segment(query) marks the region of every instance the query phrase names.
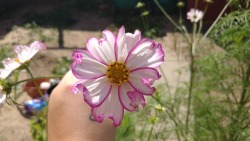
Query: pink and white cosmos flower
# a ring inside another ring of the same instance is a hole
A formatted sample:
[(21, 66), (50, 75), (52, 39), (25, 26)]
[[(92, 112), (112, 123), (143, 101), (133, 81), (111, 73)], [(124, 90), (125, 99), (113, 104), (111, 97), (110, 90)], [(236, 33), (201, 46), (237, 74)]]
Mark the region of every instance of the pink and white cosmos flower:
[(34, 41), (29, 47), (27, 46), (20, 45), (15, 48), (16, 58), (8, 58), (3, 60), (2, 62), (4, 66), (4, 68), (2, 69), (0, 69), (0, 79), (5, 79), (9, 76), (12, 71), (18, 68), (23, 64), (29, 61), (35, 54), (41, 50), (47, 49), (44, 43), (38, 41)]
[(141, 104), (142, 108), (146, 105), (144, 96), (150, 96), (155, 92), (155, 88), (151, 85), (160, 78), (160, 73), (154, 68), (159, 66), (164, 60), (164, 53), (161, 44), (157, 44), (150, 39), (142, 39), (140, 30), (136, 30), (134, 34), (130, 33), (125, 33), (125, 28), (121, 26), (116, 36), (111, 31), (107, 30), (103, 30), (103, 38), (99, 40), (95, 38), (92, 38), (87, 41), (87, 50), (77, 50), (73, 53), (72, 57), (74, 61), (72, 65), (72, 71), (75, 77), (80, 80), (71, 88), (74, 93), (82, 93), (84, 97), (85, 102), (92, 107), (92, 115), (97, 122), (102, 122), (105, 117), (114, 120), (114, 126), (119, 126), (123, 120), (124, 108), (128, 111), (135, 111)]

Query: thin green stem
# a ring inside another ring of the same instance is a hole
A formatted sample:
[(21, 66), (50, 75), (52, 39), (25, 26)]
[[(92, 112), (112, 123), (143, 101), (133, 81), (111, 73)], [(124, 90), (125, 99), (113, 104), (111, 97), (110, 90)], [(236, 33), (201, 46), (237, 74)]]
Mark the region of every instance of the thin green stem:
[(160, 65), (160, 70), (166, 85), (167, 89), (170, 99), (172, 99), (171, 96), (172, 98), (171, 94), (170, 87), (166, 76), (161, 66)]
[(156, 4), (160, 9), (165, 16), (176, 28), (181, 30), (180, 26), (171, 18), (172, 17), (168, 15), (164, 9), (160, 4), (158, 1), (159, 0), (154, 0), (154, 1)]
[(239, 105), (244, 105), (247, 101), (246, 97), (247, 91), (248, 85), (249, 87), (249, 83), (250, 79), (249, 81), (250, 77), (250, 63), (247, 67), (246, 75), (243, 79), (243, 86), (241, 94), (241, 98), (239, 103), (241, 104)]
[[(147, 141), (151, 141), (150, 140), (152, 133), (152, 132), (154, 128), (155, 122), (153, 122), (150, 130), (149, 135), (147, 139)], [(154, 117), (155, 119), (157, 116), (157, 110)]]
[[(14, 75), (14, 81), (15, 83), (18, 82), (19, 74), (19, 72), (16, 72)], [(14, 85), (14, 99), (18, 98), (17, 97), (17, 87), (18, 86)]]
[(44, 77), (36, 77), (32, 79), (32, 78), (22, 80), (12, 84), (12, 86), (18, 85), (18, 84), (32, 80), (35, 80), (43, 78), (61, 78), (64, 76), (48, 76)]
[(185, 125), (186, 125), (185, 129), (186, 137), (188, 137), (189, 131), (189, 120), (191, 109), (192, 92), (193, 85), (194, 69), (194, 57), (192, 53), (192, 50), (193, 46), (191, 46), (190, 49), (190, 77), (189, 84), (190, 82), (188, 93), (188, 100), (186, 120)]
[(198, 43), (204, 40), (212, 30), (222, 16), (225, 11), (232, 1), (233, 0), (229, 0), (220, 13), (216, 19), (210, 27), (206, 32), (202, 38), (198, 41)]
[(26, 69), (30, 76), (33, 81), (34, 84), (40, 96), (43, 97), (44, 94), (43, 93), (39, 87), (36, 81), (35, 80), (33, 75), (28, 67), (26, 67)]

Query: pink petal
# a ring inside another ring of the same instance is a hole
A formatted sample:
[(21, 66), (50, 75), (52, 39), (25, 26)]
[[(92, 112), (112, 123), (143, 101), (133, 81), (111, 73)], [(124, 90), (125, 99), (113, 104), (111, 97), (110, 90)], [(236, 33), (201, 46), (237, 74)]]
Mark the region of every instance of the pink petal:
[(46, 47), (42, 42), (37, 41), (33, 42), (30, 46), (31, 47), (20, 45), (15, 48), (16, 55), (20, 63), (23, 63), (30, 60), (37, 52), (42, 50), (46, 49)]
[(122, 26), (119, 31), (117, 37), (116, 45), (117, 57), (118, 62), (124, 62), (132, 48), (141, 40), (141, 32), (138, 30), (136, 30), (134, 34), (130, 33), (125, 33), (125, 30), (123, 26)]
[(72, 55), (72, 57), (74, 61), (72, 64), (71, 68), (74, 75), (79, 79), (93, 79), (101, 77), (105, 75), (107, 67), (103, 64), (98, 61), (92, 57), (88, 51), (82, 51), (76, 50)]
[(141, 40), (139, 44), (133, 49), (129, 55), (126, 60), (127, 67), (131, 70), (138, 68), (145, 67), (153, 67), (153, 68), (157, 67), (161, 64), (163, 63), (164, 59), (164, 52), (163, 52), (161, 44), (155, 44), (152, 40), (144, 39), (145, 40)]
[(4, 69), (0, 69), (0, 78), (2, 79), (6, 79), (12, 71), (11, 71)]
[[(113, 48), (113, 50), (114, 50), (114, 45), (115, 45), (115, 37), (114, 34), (110, 31), (109, 30), (105, 30), (103, 31), (103, 38), (108, 41)], [(114, 52), (114, 51), (113, 51)]]
[(132, 91), (134, 92), (128, 92), (128, 96), (131, 100), (130, 104), (133, 108), (134, 106), (134, 109), (138, 109), (139, 104), (140, 105), (144, 108), (146, 104), (145, 100), (143, 95), (137, 91)]
[(129, 82), (132, 87), (139, 92), (145, 95), (151, 95), (155, 92), (155, 88), (151, 86), (155, 80), (156, 80), (160, 79), (160, 75), (156, 69), (150, 68), (141, 68), (131, 71), (129, 78)]
[(119, 87), (119, 92), (118, 90), (119, 94), (119, 99), (122, 105), (125, 109), (129, 111), (133, 111), (137, 109), (136, 108), (130, 105), (131, 101), (131, 100), (128, 96), (128, 92), (131, 92), (135, 90), (127, 83), (125, 83)]
[(84, 85), (83, 83), (87, 81), (85, 80), (81, 80), (79, 81), (72, 86), (71, 90), (73, 94), (74, 94), (83, 93), (81, 94), (85, 93), (89, 93), (87, 89)]
[(115, 61), (114, 47), (113, 40), (114, 40), (111, 34), (110, 35), (107, 31), (103, 33), (104, 37), (103, 39), (97, 40), (96, 38), (92, 38), (88, 40), (86, 45), (88, 50), (92, 56), (93, 56), (99, 61), (105, 64), (109, 64)]
[(92, 114), (94, 118), (96, 121), (101, 123), (105, 117), (108, 118), (112, 119), (114, 122), (114, 126), (116, 127), (120, 125), (122, 121), (124, 112), (124, 110), (121, 104), (120, 103), (118, 96), (118, 90), (117, 86), (113, 85), (113, 87), (109, 95), (103, 103), (99, 107), (93, 108), (92, 109)]
[(76, 94), (77, 93), (82, 93), (84, 97), (85, 102), (91, 106), (92, 107), (97, 107), (101, 105), (107, 97), (109, 94), (111, 90), (111, 85), (106, 77), (102, 77), (98, 79), (96, 79), (82, 80), (73, 85), (72, 90), (72, 92)]
[(11, 72), (18, 68), (18, 66), (19, 68), (21, 64), (17, 62), (13, 59), (9, 58), (5, 59), (2, 61), (2, 62), (4, 66), (4, 69), (0, 69), (0, 78), (3, 79), (7, 78)]
[(39, 51), (47, 49), (46, 48), (46, 47), (44, 43), (39, 41), (37, 41), (33, 42), (30, 46), (30, 57), (32, 57)]

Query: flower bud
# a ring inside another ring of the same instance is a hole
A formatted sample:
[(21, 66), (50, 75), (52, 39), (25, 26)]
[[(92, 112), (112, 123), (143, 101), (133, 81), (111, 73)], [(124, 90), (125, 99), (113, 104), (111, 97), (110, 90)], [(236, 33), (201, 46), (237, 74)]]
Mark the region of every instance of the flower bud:
[(180, 8), (184, 7), (185, 3), (181, 1), (180, 0), (177, 4), (178, 7)]
[(209, 4), (213, 3), (213, 0), (205, 0), (205, 2)]
[(158, 122), (159, 118), (155, 117), (154, 117), (150, 118), (151, 125), (152, 124), (154, 124)]
[(145, 6), (146, 5), (142, 2), (138, 2), (136, 6), (136, 8), (141, 8)]
[(165, 108), (163, 107), (159, 104), (157, 105), (155, 105), (155, 109), (160, 112), (165, 111)]

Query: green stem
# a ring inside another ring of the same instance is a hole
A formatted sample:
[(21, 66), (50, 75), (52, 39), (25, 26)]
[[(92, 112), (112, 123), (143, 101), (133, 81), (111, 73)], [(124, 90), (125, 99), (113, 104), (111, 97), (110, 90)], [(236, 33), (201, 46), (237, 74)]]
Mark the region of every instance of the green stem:
[[(14, 81), (15, 83), (18, 82), (19, 74), (19, 72), (16, 72), (14, 75)], [(17, 87), (18, 86), (14, 85), (14, 99), (18, 98), (17, 97)]]
[(170, 87), (166, 76), (161, 66), (160, 65), (160, 70), (166, 85), (169, 96), (170, 99), (172, 99), (171, 96), (172, 98), (171, 94)]
[(12, 84), (12, 86), (18, 85), (18, 84), (32, 80), (35, 80), (43, 78), (61, 78), (64, 76), (48, 76), (44, 77), (37, 77), (32, 79), (32, 78), (22, 80)]
[[(150, 130), (149, 135), (147, 139), (147, 141), (151, 141), (150, 140), (152, 133), (152, 132), (154, 128), (155, 122), (153, 122)], [(157, 110), (154, 117), (155, 119), (157, 116)]]
[(199, 41), (200, 42), (204, 40), (208, 35), (217, 23), (225, 11), (232, 1), (233, 0), (229, 0), (220, 13), (216, 19), (207, 31), (204, 35)]
[(154, 0), (154, 1), (156, 4), (160, 9), (165, 16), (176, 28), (181, 30), (180, 26), (178, 26), (178, 24), (166, 13), (164, 9), (160, 4), (158, 1), (159, 0)]
[(250, 63), (247, 67), (246, 75), (243, 79), (243, 86), (241, 94), (241, 98), (239, 103), (240, 105), (244, 105), (247, 101), (246, 97), (247, 91), (248, 85), (249, 87), (249, 83), (250, 79), (249, 81), (250, 77)]
[(26, 69), (30, 76), (33, 81), (34, 84), (39, 93), (39, 94), (42, 98), (44, 94), (43, 93), (36, 82), (33, 75), (28, 67), (26, 67)]
[(186, 137), (188, 137), (189, 131), (189, 119), (190, 113), (191, 107), (190, 109), (191, 105), (192, 95), (193, 79), (194, 75), (193, 76), (194, 70), (194, 57), (192, 53), (192, 50), (193, 46), (191, 46), (190, 49), (190, 79), (189, 84), (190, 82), (188, 93), (188, 103), (187, 112), (185, 125), (186, 125), (185, 131), (186, 133)]

